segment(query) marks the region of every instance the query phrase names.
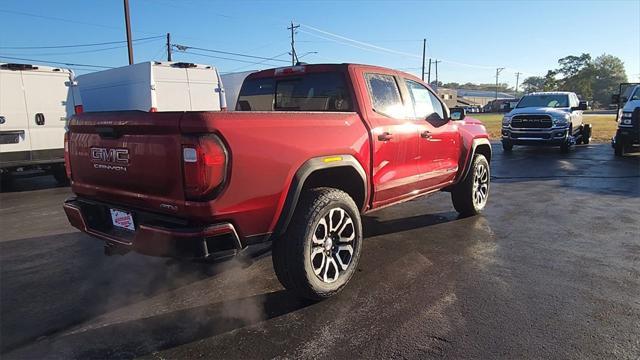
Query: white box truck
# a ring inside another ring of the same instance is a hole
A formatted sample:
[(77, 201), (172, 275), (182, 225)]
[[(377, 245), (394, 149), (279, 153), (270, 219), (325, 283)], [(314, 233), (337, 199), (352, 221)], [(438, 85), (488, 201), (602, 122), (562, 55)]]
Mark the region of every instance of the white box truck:
[(148, 112), (195, 111), (218, 111), (227, 107), (221, 80), (217, 70), (214, 66), (177, 62), (145, 62), (127, 66), (77, 76), (77, 81), (85, 112), (118, 111), (128, 111), (135, 110)]
[(68, 69), (28, 64), (0, 63), (0, 175), (3, 189), (10, 184), (14, 173), (31, 170), (44, 170), (54, 175), (57, 181), (61, 183), (67, 182), (64, 166), (64, 136), (67, 120), (81, 104), (77, 90), (74, 84), (74, 73)]

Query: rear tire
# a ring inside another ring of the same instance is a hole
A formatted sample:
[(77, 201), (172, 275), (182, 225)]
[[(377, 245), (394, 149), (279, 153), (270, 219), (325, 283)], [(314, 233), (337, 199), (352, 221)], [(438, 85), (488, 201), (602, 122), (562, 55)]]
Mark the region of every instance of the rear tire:
[(583, 127), (581, 141), (582, 139), (582, 143), (585, 144), (585, 145), (590, 143), (592, 134), (592, 128), (591, 124), (585, 124)]
[(66, 174), (66, 172), (65, 165), (60, 164), (62, 165), (54, 165), (51, 170), (52, 174), (59, 185), (69, 185), (70, 182)]
[(355, 273), (361, 253), (362, 241), (362, 226), (359, 210), (351, 197), (343, 191), (332, 188), (315, 188), (304, 192), (286, 232), (282, 237), (275, 239), (273, 246), (272, 259), (275, 273), (284, 287), (301, 297), (313, 300), (321, 300), (332, 296), (341, 291)]
[(483, 154), (476, 154), (472, 160), (471, 168), (464, 179), (450, 192), (455, 210), (465, 217), (479, 214), (484, 208), (488, 199), (490, 186), (490, 170), (489, 163)]
[(626, 147), (622, 139), (616, 139), (614, 147), (614, 152), (615, 156), (624, 156), (625, 154)]
[(4, 191), (8, 190), (12, 187), (13, 183), (13, 178), (11, 174), (9, 173), (3, 173), (5, 174), (0, 174), (0, 190)]

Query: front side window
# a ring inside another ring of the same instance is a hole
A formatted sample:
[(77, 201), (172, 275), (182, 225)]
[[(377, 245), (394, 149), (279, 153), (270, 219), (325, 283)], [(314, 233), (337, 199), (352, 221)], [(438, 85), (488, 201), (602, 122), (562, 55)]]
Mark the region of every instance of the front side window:
[(569, 107), (569, 96), (565, 94), (541, 94), (537, 95), (530, 95), (523, 97), (521, 101), (518, 103), (517, 108), (536, 107), (543, 107), (562, 108)]
[(335, 72), (305, 74), (298, 77), (250, 79), (245, 81), (240, 92), (236, 109), (242, 111), (353, 111), (353, 105), (343, 74)]
[(414, 111), (415, 117), (420, 119), (435, 120), (444, 120), (444, 111), (437, 97), (429, 91), (426, 87), (419, 83), (411, 80), (405, 80), (410, 94), (413, 101)]
[(396, 118), (400, 118), (404, 117), (404, 109), (397, 82), (393, 75), (375, 74), (365, 74), (365, 78), (369, 92), (371, 97), (373, 110), (384, 115)]

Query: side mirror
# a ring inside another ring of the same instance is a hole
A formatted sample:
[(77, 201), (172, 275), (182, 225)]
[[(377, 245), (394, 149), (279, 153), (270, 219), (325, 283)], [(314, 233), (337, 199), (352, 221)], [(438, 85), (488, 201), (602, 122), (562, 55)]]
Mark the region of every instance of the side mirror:
[(466, 115), (466, 111), (464, 108), (460, 107), (455, 107), (450, 110), (450, 119), (455, 121), (459, 121), (464, 119)]
[(580, 101), (578, 106), (578, 110), (588, 110), (588, 102), (586, 101)]
[(620, 95), (618, 94), (614, 94), (613, 96), (612, 94), (611, 103), (614, 104), (619, 104), (620, 100)]

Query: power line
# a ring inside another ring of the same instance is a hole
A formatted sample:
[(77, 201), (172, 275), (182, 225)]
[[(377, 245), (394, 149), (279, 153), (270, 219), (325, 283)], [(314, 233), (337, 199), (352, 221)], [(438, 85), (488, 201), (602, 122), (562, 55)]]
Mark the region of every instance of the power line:
[[(287, 63), (290, 61), (277, 59), (272, 59), (264, 57), (245, 54), (230, 52), (218, 50), (201, 48), (176, 44), (172, 44), (178, 50), (183, 52), (190, 49), (203, 51), (228, 55), (243, 57), (264, 60), (270, 60)], [(233, 60), (235, 59), (230, 59)]]
[[(70, 19), (48, 16), (44, 16), (42, 15), (10, 10), (0, 10), (0, 12), (18, 15), (38, 18), (65, 22), (91, 26), (104, 28), (121, 31), (123, 28), (100, 24), (78, 21), (74, 19)], [(152, 35), (158, 35), (158, 33), (152, 33), (141, 31), (137, 31), (140, 33)]]
[[(55, 53), (28, 53), (27, 56), (45, 56), (66, 55), (77, 54), (90, 53), (99, 52), (117, 49), (125, 48), (127, 45), (120, 45), (111, 47), (96, 49), (76, 51), (54, 52)], [(12, 53), (3, 53), (9, 55), (22, 55), (25, 53), (18, 53), (20, 54)], [(148, 40), (139, 44), (143, 45), (152, 42)]]
[[(255, 62), (247, 60), (236, 59), (232, 58), (217, 56), (207, 54), (203, 54), (189, 51), (184, 51), (183, 49), (182, 53), (200, 56), (218, 59), (233, 61), (245, 63), (250, 64), (255, 64)], [(289, 62), (285, 60), (275, 59), (264, 58), (265, 61), (283, 61), (287, 63)]]
[[(97, 43), (84, 44), (68, 45), (43, 46), (18, 47), (0, 47), (0, 49), (8, 49), (12, 50), (23, 49), (51, 49), (64, 48), (87, 47), (118, 44), (126, 43), (126, 39), (125, 41), (116, 41)], [(157, 36), (141, 38), (133, 40), (134, 42), (146, 40), (162, 38), (165, 35), (160, 35), (162, 36)]]
[[(247, 68), (254, 65), (259, 65), (263, 64), (268, 61), (266, 60), (262, 60), (264, 61), (256, 62), (255, 62), (251, 64), (245, 65), (241, 67), (233, 69), (225, 73), (231, 73), (239, 71)], [(290, 54), (288, 53), (290, 52), (286, 52), (282, 53), (270, 58), (270, 60), (274, 60), (279, 57)], [(309, 54), (305, 54), (299, 57), (301, 58)]]
[(17, 60), (25, 61), (34, 62), (63, 65), (72, 66), (86, 67), (99, 68), (111, 69), (115, 67), (96, 65), (80, 64), (74, 63), (58, 62), (42, 60), (34, 59), (21, 58), (15, 57), (11, 57), (0, 55), (0, 58), (4, 59)]
[(421, 57), (414, 54), (408, 53), (386, 48), (372, 44), (350, 38), (340, 35), (336, 34), (311, 26), (303, 24), (299, 24), (302, 26), (311, 30), (330, 36), (364, 46), (399, 55), (408, 56), (417, 58)]

